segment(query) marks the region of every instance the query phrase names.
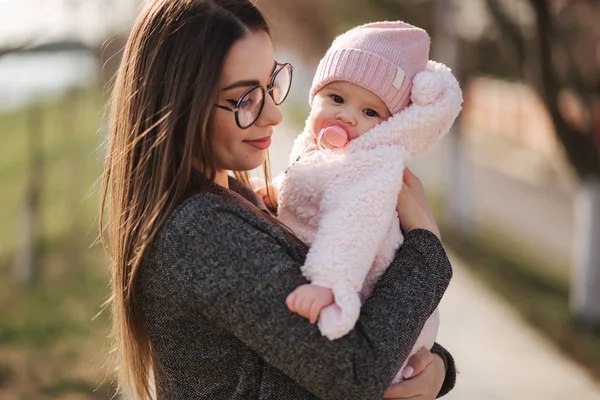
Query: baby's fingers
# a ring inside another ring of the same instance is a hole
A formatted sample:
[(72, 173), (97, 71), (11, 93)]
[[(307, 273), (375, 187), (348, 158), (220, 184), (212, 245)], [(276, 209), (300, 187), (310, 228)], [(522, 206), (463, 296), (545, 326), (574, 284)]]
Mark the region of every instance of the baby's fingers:
[(296, 312), (301, 316), (305, 318), (310, 319), (311, 317), (311, 300), (305, 297), (301, 297), (297, 303)]
[(317, 321), (322, 307), (319, 305), (317, 301), (313, 301), (310, 311), (310, 322), (314, 324)]
[(296, 302), (297, 294), (295, 290), (294, 292), (287, 296), (286, 300), (286, 304), (288, 308), (291, 312), (296, 312), (297, 308), (296, 306)]

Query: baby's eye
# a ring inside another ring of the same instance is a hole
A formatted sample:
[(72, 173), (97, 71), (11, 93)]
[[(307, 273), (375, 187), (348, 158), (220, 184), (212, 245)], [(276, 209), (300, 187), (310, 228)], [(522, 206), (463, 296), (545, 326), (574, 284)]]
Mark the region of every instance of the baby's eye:
[(369, 117), (379, 117), (379, 114), (375, 111), (371, 109), (365, 109), (363, 112)]
[(342, 97), (334, 94), (335, 95), (331, 95), (332, 100), (336, 103), (343, 104), (344, 101)]

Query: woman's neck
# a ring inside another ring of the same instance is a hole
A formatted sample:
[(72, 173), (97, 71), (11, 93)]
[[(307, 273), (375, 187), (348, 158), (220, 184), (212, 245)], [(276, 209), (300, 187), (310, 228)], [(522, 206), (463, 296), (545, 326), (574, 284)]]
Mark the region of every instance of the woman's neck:
[(214, 182), (219, 185), (228, 189), (229, 188), (229, 184), (228, 171), (226, 170), (221, 170), (216, 172)]

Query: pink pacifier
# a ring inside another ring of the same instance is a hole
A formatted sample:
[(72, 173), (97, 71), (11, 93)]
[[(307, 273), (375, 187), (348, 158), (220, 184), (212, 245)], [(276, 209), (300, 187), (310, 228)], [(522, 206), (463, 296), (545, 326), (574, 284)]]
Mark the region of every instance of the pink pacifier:
[(332, 126), (328, 126), (321, 129), (318, 136), (317, 144), (320, 149), (327, 149), (342, 148), (346, 146), (349, 141), (348, 133), (342, 128), (333, 124)]

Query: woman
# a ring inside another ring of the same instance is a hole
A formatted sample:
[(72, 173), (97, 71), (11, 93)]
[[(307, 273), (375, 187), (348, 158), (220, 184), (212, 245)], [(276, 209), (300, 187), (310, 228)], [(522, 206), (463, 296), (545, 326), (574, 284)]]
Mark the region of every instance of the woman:
[[(357, 327), (343, 338), (331, 342), (320, 335), (317, 328), (286, 309), (285, 298), (292, 289), (306, 282), (299, 271), (308, 249), (271, 215), (248, 185), (247, 172), (265, 164), (273, 128), (283, 120), (277, 106), (285, 100), (291, 81), (291, 66), (276, 62), (267, 24), (262, 14), (247, 0), (155, 0), (147, 3), (135, 24), (127, 44), (114, 89), (102, 206), (109, 209), (108, 221), (113, 270), (113, 316), (122, 381), (141, 399), (150, 398), (149, 376), (153, 374), (158, 399), (362, 399), (401, 398), (430, 399), (452, 388), (455, 374), (452, 358), (440, 345), (420, 352), (410, 360), (413, 378), (388, 388), (401, 360), (407, 356), (424, 323), (438, 303), (449, 282), (451, 270), (418, 180), (409, 172), (397, 206), (407, 240), (364, 306)], [(237, 179), (228, 177), (228, 171), (234, 171)]]

